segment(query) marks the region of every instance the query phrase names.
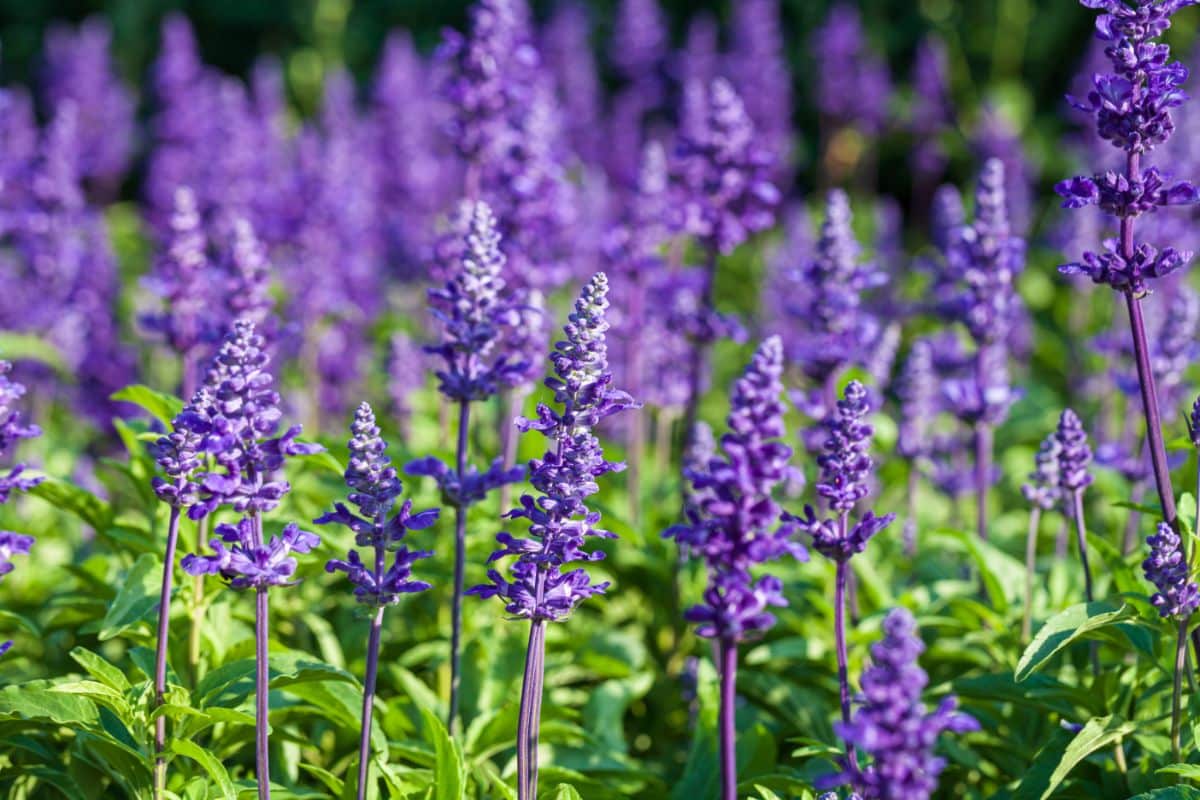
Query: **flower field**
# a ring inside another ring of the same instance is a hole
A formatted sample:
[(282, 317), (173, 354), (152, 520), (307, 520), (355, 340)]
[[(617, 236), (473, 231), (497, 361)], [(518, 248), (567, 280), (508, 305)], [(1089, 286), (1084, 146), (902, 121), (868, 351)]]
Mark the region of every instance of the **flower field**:
[[(1200, 0), (922, 1), (893, 29), (877, 0), (704, 2), (480, 0), (411, 28), (386, 25), (368, 67), (360, 56), (369, 5), (326, 0), (278, 11), (314, 21), (305, 46), (266, 36), (233, 70), (209, 59), (231, 51), (215, 3), (164, 15), (120, 2), (87, 19), (0, 18), (0, 129), (0, 792), (11, 799), (920, 800), (935, 798), (1200, 800), (1200, 541), (1200, 297), (1189, 275), (1200, 215), (1200, 111), (1189, 96)], [(130, 32), (143, 23), (158, 33), (144, 59)]]

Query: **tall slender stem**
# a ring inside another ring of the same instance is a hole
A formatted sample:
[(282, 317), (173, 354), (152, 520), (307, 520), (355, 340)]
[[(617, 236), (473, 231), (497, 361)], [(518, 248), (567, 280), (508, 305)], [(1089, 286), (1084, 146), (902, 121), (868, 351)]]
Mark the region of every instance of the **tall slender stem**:
[(545, 660), (545, 620), (535, 619), (531, 624), (526, 656), (518, 725), (517, 753), (518, 771), (518, 800), (537, 800), (538, 749)]
[[(370, 744), (373, 721), (373, 705), (376, 688), (381, 632), (384, 610), (382, 605), (376, 611), (372, 621), (369, 635), (363, 701), (357, 796), (358, 800), (365, 800), (370, 751)], [(383, 547), (376, 547), (376, 576), (381, 576), (383, 572), (384, 551)]]
[[(703, 336), (692, 343), (689, 366), (687, 402), (685, 407), (683, 439), (683, 452), (687, 451), (693, 441), (694, 429), (698, 416), (702, 382), (712, 346), (712, 340), (707, 336)], [(717, 265), (717, 252), (710, 248), (706, 253), (700, 302), (700, 312), (710, 317), (714, 311), (714, 288)], [(711, 320), (705, 320), (706, 324)]]
[[(837, 560), (836, 567), (834, 609), (835, 642), (840, 704), (842, 721), (848, 724), (850, 720), (850, 691), (848, 675), (848, 655), (846, 629), (846, 590), (849, 565), (848, 560)], [(851, 766), (856, 766), (856, 753), (852, 745), (846, 742), (847, 758)]]
[[(268, 655), (269, 629), (268, 590), (266, 586), (259, 586), (256, 591), (255, 635), (256, 655), (256, 768), (259, 800), (270, 800), (269, 740), (269, 659)], [(253, 542), (255, 549), (261, 548), (263, 542), (262, 519), (255, 513), (252, 517)]]
[(736, 642), (722, 639), (719, 646), (720, 671), (719, 745), (720, 753), (722, 792), (722, 800), (737, 800), (736, 726), (735, 721), (736, 676), (738, 659), (738, 648)]
[(1182, 761), (1180, 739), (1182, 700), (1182, 679), (1187, 658), (1188, 624), (1188, 618), (1179, 620), (1177, 635), (1173, 681), (1171, 735), (1171, 743), (1173, 760), (1176, 764)]
[(447, 727), (453, 735), (457, 728), (461, 663), (462, 601), (464, 586), (466, 538), (466, 525), (468, 510), (463, 492), (467, 460), (468, 436), (470, 417), (470, 403), (466, 400), (459, 400), (459, 423), (456, 454), (456, 468), (460, 486), (460, 497), (455, 509), (455, 553), (450, 664), (451, 668), (451, 684)]
[(992, 476), (993, 430), (991, 424), (981, 421), (975, 425), (975, 463), (974, 476), (976, 487), (976, 524), (978, 537), (985, 542), (988, 538), (988, 521), (987, 498)]
[(1031, 508), (1029, 526), (1027, 535), (1025, 564), (1026, 568), (1023, 617), (1021, 637), (1022, 643), (1027, 643), (1031, 638), (1032, 615), (1033, 589), (1036, 570), (1036, 558), (1038, 534), (1041, 515), (1041, 508), (1034, 504)]
[[(1155, 483), (1164, 522), (1177, 529), (1177, 513), (1163, 436), (1155, 380), (1150, 362), (1149, 350), (1140, 300), (1130, 292), (1126, 292), (1125, 296), (1130, 319), (1139, 383), (1147, 429), (1147, 437)], [(1126, 239), (1126, 229), (1130, 229), (1130, 257), (1132, 257), (1132, 220), (1121, 219), (1122, 247)]]
[[(170, 514), (161, 585), (155, 661), (155, 704), (160, 707), (165, 700), (171, 593), (180, 520), (180, 507), (172, 505)], [(160, 715), (155, 721), (155, 767), (154, 798), (161, 798), (165, 789), (166, 779), (166, 762), (162, 755), (166, 742), (166, 715)]]

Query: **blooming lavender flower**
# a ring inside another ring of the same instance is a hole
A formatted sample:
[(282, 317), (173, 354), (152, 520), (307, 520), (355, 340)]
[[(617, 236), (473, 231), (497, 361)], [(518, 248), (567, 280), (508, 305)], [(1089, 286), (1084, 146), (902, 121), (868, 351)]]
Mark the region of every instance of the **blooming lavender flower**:
[(972, 147), (980, 163), (995, 159), (1004, 164), (1004, 184), (1011, 227), (1017, 235), (1027, 234), (1032, 221), (1033, 203), (1034, 168), (1030, 163), (1021, 134), (1015, 128), (1013, 122), (998, 109), (986, 104), (979, 116), (971, 141)]
[[(313, 521), (319, 525), (338, 523), (354, 531), (357, 548), (372, 548), (371, 561), (366, 563), (357, 549), (351, 549), (346, 559), (330, 559), (326, 564), (326, 572), (344, 572), (354, 588), (355, 599), (371, 611), (372, 621), (368, 644), (358, 778), (358, 798), (366, 797), (371, 732), (381, 630), (384, 608), (398, 603), (402, 594), (420, 592), (432, 587), (428, 582), (412, 579), (412, 568), (417, 561), (432, 555), (432, 551), (410, 551), (402, 542), (408, 531), (425, 529), (437, 520), (439, 511), (435, 509), (412, 513), (412, 500), (407, 500), (396, 510), (396, 502), (404, 489), (386, 453), (387, 444), (381, 437), (372, 408), (365, 402), (358, 407), (351, 427), (350, 456), (345, 473), (346, 484), (351, 489), (348, 499), (357, 509), (357, 515), (340, 502), (329, 512)], [(388, 552), (394, 554), (388, 566)]]
[(663, 535), (675, 538), (683, 549), (704, 559), (710, 579), (701, 603), (688, 610), (685, 619), (698, 624), (697, 633), (718, 641), (721, 688), (720, 734), (723, 798), (736, 796), (736, 770), (733, 709), (738, 643), (763, 634), (776, 620), (769, 607), (787, 605), (779, 578), (771, 575), (752, 576), (751, 568), (786, 555), (807, 561), (807, 550), (791, 539), (791, 526), (781, 523), (782, 513), (772, 496), (774, 489), (789, 478), (791, 449), (780, 440), (784, 433), (782, 392), (783, 352), (781, 339), (771, 336), (760, 345), (752, 360), (733, 387), (728, 420), (729, 430), (720, 440), (723, 453), (685, 474), (692, 486), (685, 508), (688, 521), (667, 530)]
[(1160, 522), (1155, 533), (1146, 539), (1151, 552), (1142, 564), (1146, 579), (1159, 590), (1151, 596), (1151, 602), (1158, 610), (1161, 617), (1172, 617), (1178, 619), (1186, 619), (1200, 607), (1200, 589), (1192, 579), (1180, 537), (1169, 525)]
[(252, 321), (236, 320), (207, 372), (201, 397), (208, 403), (200, 411), (209, 427), (202, 448), (216, 466), (198, 474), (201, 499), (187, 510), (190, 518), (200, 520), (224, 504), (244, 516), (235, 524), (218, 524), (209, 543), (214, 555), (189, 554), (180, 562), (185, 572), (194, 576), (218, 574), (234, 589), (255, 589), (256, 598), (255, 623), (256, 665), (256, 765), (260, 800), (269, 800), (268, 679), (269, 606), (268, 591), (271, 586), (292, 585), (297, 562), (292, 553), (307, 554), (320, 543), (319, 537), (290, 523), (268, 541), (264, 534), (262, 514), (275, 508), (291, 486), (277, 476), (287, 457), (320, 452), (321, 446), (296, 442), (301, 426), (293, 426), (277, 437), (281, 416), (279, 395), (271, 388), (273, 379), (266, 369), (270, 360)]
[(272, 377), (266, 370), (270, 358), (263, 349), (263, 340), (251, 322), (239, 319), (227, 335), (205, 378), (207, 408), (199, 409), (211, 430), (204, 440), (204, 452), (213, 458), (216, 467), (200, 474), (201, 498), (188, 512), (190, 519), (200, 519), (226, 504), (239, 513), (259, 514), (274, 509), (291, 486), (276, 475), (288, 456), (312, 454), (321, 450), (319, 445), (297, 442), (301, 427), (293, 426), (277, 437), (281, 416), (279, 395), (271, 388)]
[(934, 245), (943, 253), (947, 253), (956, 239), (960, 230), (966, 223), (966, 216), (961, 195), (957, 187), (950, 185), (943, 185), (935, 192), (931, 216), (931, 232)]
[(263, 244), (257, 236), (250, 221), (242, 217), (234, 218), (231, 241), (226, 255), (227, 287), (224, 293), (227, 314), (230, 319), (245, 319), (255, 324), (258, 330), (264, 333), (271, 328), (273, 301), (270, 295), (271, 267)]
[(1022, 494), (1031, 505), (1045, 511), (1053, 509), (1061, 499), (1062, 489), (1061, 467), (1062, 461), (1062, 447), (1057, 429), (1043, 440), (1035, 457), (1035, 469), (1029, 476), (1029, 481), (1022, 486)]
[(927, 339), (921, 339), (914, 343), (902, 370), (897, 390), (901, 406), (901, 416), (897, 446), (898, 452), (907, 459), (914, 460), (930, 452), (930, 428), (938, 409), (939, 396), (937, 375), (934, 369), (932, 344)]
[(541, 49), (547, 66), (554, 75), (559, 101), (562, 105), (566, 134), (574, 153), (585, 163), (596, 163), (603, 153), (603, 103), (602, 90), (590, 41), (591, 23), (586, 6), (578, 2), (568, 2), (560, 5), (546, 25), (541, 38)]
[(1055, 435), (1055, 439), (1058, 445), (1058, 456), (1059, 484), (1064, 492), (1073, 492), (1081, 490), (1092, 483), (1093, 478), (1088, 469), (1092, 460), (1092, 454), (1087, 439), (1087, 435), (1078, 416), (1070, 409), (1065, 409), (1061, 415)]
[(864, 293), (885, 283), (887, 277), (870, 263), (864, 263), (851, 226), (852, 216), (847, 195), (842, 190), (832, 190), (826, 198), (826, 215), (814, 255), (799, 271), (788, 308), (798, 328), (804, 335), (792, 339), (790, 356), (822, 392), (821, 404), (832, 405), (830, 384), (837, 374), (850, 365), (865, 363), (881, 332), (879, 321), (864, 305)]
[(1166, 206), (1196, 203), (1200, 198), (1195, 187), (1187, 181), (1168, 184), (1158, 167), (1144, 167), (1140, 159), (1170, 138), (1175, 128), (1171, 113), (1187, 99), (1180, 87), (1189, 73), (1181, 63), (1170, 60), (1169, 46), (1154, 41), (1170, 27), (1170, 16), (1192, 1), (1144, 2), (1132, 7), (1116, 0), (1084, 0), (1083, 5), (1103, 11), (1097, 21), (1097, 38), (1107, 43), (1105, 54), (1111, 61), (1111, 71), (1094, 73), (1093, 87), (1084, 98), (1067, 97), (1073, 106), (1095, 116), (1098, 136), (1126, 153), (1127, 163), (1124, 173), (1109, 172), (1071, 178), (1055, 186), (1068, 209), (1094, 204), (1121, 220), (1122, 232), (1130, 231), (1122, 240), (1105, 240), (1103, 253), (1087, 251), (1080, 260), (1059, 267), (1064, 274), (1081, 274), (1137, 297), (1147, 293), (1149, 279), (1160, 278), (1186, 265), (1192, 254), (1169, 247), (1160, 249), (1132, 238), (1132, 222), (1137, 216)]
[(521, 800), (535, 800), (537, 792), (537, 741), (544, 670), (545, 622), (562, 621), (585, 599), (604, 592), (609, 582), (593, 582), (585, 568), (562, 571), (569, 563), (600, 560), (604, 553), (583, 550), (588, 537), (613, 538), (611, 533), (596, 527), (601, 515), (587, 507), (587, 498), (598, 492), (597, 478), (625, 466), (607, 461), (592, 429), (602, 420), (639, 404), (626, 393), (613, 388), (605, 341), (608, 283), (605, 274), (597, 273), (583, 290), (564, 329), (566, 339), (557, 343), (550, 356), (555, 374), (544, 380), (562, 411), (540, 402), (534, 419), (518, 418), (517, 425), (523, 432), (540, 431), (550, 443), (546, 454), (529, 462), (530, 481), (540, 496), (523, 495), (518, 506), (506, 516), (529, 520), (529, 538), (517, 538), (506, 532), (497, 533), (498, 550), (489, 558), (489, 564), (511, 555), (517, 558), (508, 581), (494, 568), (488, 571), (489, 583), (471, 588), (468, 593), (484, 598), (498, 597), (504, 601), (507, 613), (531, 621), (518, 733), (518, 793)]
[(730, 432), (720, 439), (724, 457), (715, 457), (688, 474), (694, 505), (686, 523), (669, 529), (666, 534), (706, 561), (712, 578), (703, 604), (688, 611), (688, 620), (700, 623), (699, 634), (735, 643), (768, 629), (774, 618), (765, 612), (766, 606), (784, 604), (778, 581), (768, 576), (752, 581), (750, 567), (786, 555), (807, 561), (807, 550), (790, 539), (791, 527), (778, 525), (782, 513), (770, 495), (791, 473), (787, 463), (792, 450), (777, 440), (783, 435), (782, 370), (782, 342), (777, 336), (765, 339), (741, 378), (734, 384), (729, 421)]
[(727, 80), (718, 77), (708, 88), (706, 122), (700, 130), (683, 131), (677, 149), (674, 176), (680, 200), (678, 227), (697, 238), (708, 252), (729, 254), (754, 233), (769, 228), (774, 222), (780, 194), (771, 177), (772, 157), (764, 148), (739, 95)]
[(213, 310), (213, 270), (208, 253), (208, 239), (199, 214), (194, 193), (188, 187), (181, 187), (175, 192), (173, 213), (170, 224), (170, 234), (147, 282), (148, 288), (163, 301), (162, 311), (144, 314), (142, 324), (150, 331), (160, 335), (182, 360), (184, 396), (190, 396), (194, 391), (196, 377), (195, 373), (200, 347), (212, 341), (218, 323)]
[(107, 22), (98, 16), (86, 19), (75, 32), (62, 25), (53, 26), (46, 32), (44, 52), (45, 62), (42, 84), (47, 109), (55, 109), (71, 102), (77, 108), (79, 135), (79, 168), (81, 175), (100, 184), (106, 196), (114, 191), (129, 167), (134, 146), (136, 105), (132, 93), (117, 76), (110, 54), (111, 31)]
[(901, 608), (890, 611), (883, 623), (884, 638), (871, 647), (872, 664), (864, 673), (861, 683), (862, 692), (857, 699), (859, 706), (852, 721), (835, 724), (839, 734), (872, 756), (872, 765), (861, 769), (850, 767), (838, 774), (819, 779), (818, 789), (849, 783), (862, 794), (863, 800), (927, 800), (937, 788), (937, 778), (946, 763), (932, 752), (943, 732), (964, 733), (979, 730), (979, 723), (975, 719), (956, 710), (956, 700), (951, 696), (943, 700), (933, 712), (928, 712), (920, 697), (929, 680), (916, 661), (925, 648), (917, 634), (915, 621), (909, 611)]
[(914, 57), (912, 74), (913, 96), (909, 126), (914, 140), (910, 159), (916, 179), (928, 186), (935, 185), (945, 170), (948, 158), (941, 136), (954, 124), (954, 110), (950, 93), (948, 58), (945, 45), (940, 39), (930, 35), (921, 41)]
[(627, 81), (636, 81), (660, 68), (669, 44), (669, 36), (662, 10), (656, 0), (621, 0), (615, 17), (613, 37), (609, 56), (619, 75)]

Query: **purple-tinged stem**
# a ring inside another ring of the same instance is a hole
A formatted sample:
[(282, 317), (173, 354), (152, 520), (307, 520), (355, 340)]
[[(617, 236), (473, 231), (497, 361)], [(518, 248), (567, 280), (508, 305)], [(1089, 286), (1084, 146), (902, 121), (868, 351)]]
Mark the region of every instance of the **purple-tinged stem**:
[(545, 661), (545, 620), (535, 619), (531, 623), (520, 704), (517, 745), (518, 800), (537, 800), (538, 747)]
[[(376, 610), (372, 620), (368, 644), (363, 703), (357, 795), (358, 800), (365, 800), (370, 752), (370, 744), (373, 720), (373, 705), (376, 688), (381, 632), (384, 610), (382, 606)], [(376, 547), (376, 577), (382, 577), (384, 570), (384, 548)]]
[[(1129, 291), (1125, 295), (1130, 319), (1139, 383), (1147, 429), (1147, 437), (1155, 483), (1164, 522), (1177, 528), (1177, 513), (1162, 432), (1155, 381), (1151, 365), (1144, 320), (1140, 300)], [(1128, 258), (1132, 258), (1132, 220), (1121, 219), (1122, 245), (1124, 249), (1127, 229), (1130, 251)]]
[[(709, 360), (712, 343), (709, 337), (705, 336), (693, 343), (690, 354), (687, 401), (685, 406), (683, 440), (683, 453), (687, 452), (693, 442), (695, 425), (697, 421), (701, 396), (701, 386), (705, 369)], [(699, 312), (710, 318), (706, 323), (710, 321), (714, 310), (714, 288), (717, 265), (717, 252), (711, 249), (707, 251), (703, 275)]]
[[(850, 691), (848, 673), (848, 660), (846, 626), (846, 592), (849, 564), (847, 560), (838, 560), (836, 564), (834, 610), (835, 643), (841, 714), (843, 723), (849, 723), (851, 718), (850, 707)], [(846, 746), (848, 763), (854, 768), (857, 764), (856, 753), (852, 745), (847, 741)]]
[(1029, 527), (1027, 537), (1025, 559), (1026, 572), (1025, 581), (1024, 604), (1021, 638), (1023, 643), (1028, 643), (1031, 637), (1033, 590), (1036, 568), (1036, 558), (1038, 534), (1041, 516), (1041, 508), (1034, 504), (1031, 508)]
[(464, 588), (467, 508), (463, 494), (466, 469), (470, 415), (470, 403), (466, 400), (459, 400), (459, 422), (456, 453), (456, 469), (460, 484), (460, 497), (455, 509), (455, 553), (450, 664), (451, 668), (451, 685), (447, 727), (453, 735), (457, 728), (461, 661), (462, 604)]
[[(974, 477), (976, 492), (976, 512), (977, 534), (981, 540), (988, 541), (988, 522), (987, 499), (992, 476), (993, 439), (994, 433), (991, 424), (981, 419), (975, 424), (974, 437), (975, 461)], [(982, 399), (986, 378), (986, 345), (981, 344), (978, 348), (975, 361), (976, 383)]]
[(722, 788), (722, 800), (737, 800), (736, 726), (735, 720), (736, 677), (738, 658), (737, 642), (721, 640), (719, 648), (720, 691), (719, 726), (719, 740)]
[[(180, 521), (180, 508), (172, 505), (170, 513), (161, 587), (155, 663), (155, 705), (160, 706), (165, 702), (167, 649), (169, 633), (170, 607), (174, 568)], [(166, 742), (166, 715), (160, 715), (155, 721), (155, 768), (154, 795), (156, 800), (162, 798), (166, 783), (166, 762), (162, 755)]]
[[(269, 630), (268, 587), (260, 586), (256, 591), (255, 637), (256, 653), (256, 769), (259, 800), (270, 800), (269, 740), (269, 661), (268, 654)], [(254, 548), (261, 548), (263, 541), (262, 520), (256, 513), (253, 518)]]

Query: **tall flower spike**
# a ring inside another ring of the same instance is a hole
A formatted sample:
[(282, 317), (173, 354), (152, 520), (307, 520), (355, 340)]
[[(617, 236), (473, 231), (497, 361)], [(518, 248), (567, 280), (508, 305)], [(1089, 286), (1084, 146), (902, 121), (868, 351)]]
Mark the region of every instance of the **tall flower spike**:
[[(387, 444), (381, 437), (372, 408), (365, 402), (358, 407), (351, 429), (350, 456), (345, 473), (345, 481), (350, 490), (348, 501), (357, 508), (357, 515), (341, 503), (336, 503), (334, 510), (314, 520), (317, 525), (336, 523), (345, 526), (356, 533), (356, 545), (360, 548), (374, 548), (376, 552), (367, 563), (355, 549), (350, 551), (346, 560), (332, 559), (325, 564), (328, 572), (343, 571), (354, 586), (356, 599), (372, 610), (397, 603), (401, 594), (422, 591), (431, 587), (428, 582), (411, 580), (412, 564), (431, 555), (432, 551), (409, 551), (402, 543), (407, 531), (425, 529), (437, 520), (439, 511), (435, 509), (412, 513), (409, 499), (393, 514), (396, 502), (403, 488), (396, 471), (385, 454)], [(385, 552), (393, 552), (393, 563), (385, 569)]]
[(503, 330), (516, 322), (518, 314), (501, 299), (505, 284), (501, 274), (505, 260), (500, 248), (500, 237), (496, 229), (496, 222), (488, 205), (481, 201), (473, 204), (463, 250), (456, 270), (443, 288), (429, 290), (429, 299), (435, 316), (443, 327), (442, 343), (425, 348), (428, 352), (442, 359), (444, 366), (438, 373), (440, 391), (450, 399), (472, 401), (485, 399), (496, 393), (508, 375), (521, 369), (523, 365), (511, 362), (506, 354), (494, 355)]
[(818, 780), (818, 788), (828, 788), (847, 782), (860, 791), (864, 800), (927, 800), (937, 788), (937, 778), (946, 763), (932, 751), (943, 732), (963, 733), (978, 730), (980, 726), (975, 719), (956, 710), (956, 699), (951, 696), (943, 700), (933, 712), (928, 712), (920, 697), (929, 679), (916, 661), (925, 648), (917, 634), (915, 621), (908, 609), (898, 608), (888, 613), (883, 622), (884, 639), (871, 646), (872, 664), (863, 674), (857, 710), (851, 723), (836, 723), (839, 733), (872, 757), (872, 764), (864, 769), (854, 769)]
[(1072, 492), (1084, 488), (1092, 483), (1093, 477), (1088, 471), (1093, 457), (1081, 419), (1069, 408), (1062, 412), (1054, 437), (1058, 447), (1058, 459), (1059, 485), (1063, 491)]
[[(15, 406), (25, 394), (25, 386), (10, 379), (8, 375), (12, 368), (12, 363), (0, 359), (0, 456), (7, 456), (18, 441), (39, 436), (41, 432), (39, 426), (23, 423), (21, 413)], [(42, 479), (22, 477), (25, 465), (17, 464), (8, 470), (7, 474), (0, 472), (0, 504), (6, 503), (12, 491), (27, 491), (39, 483)]]
[(897, 388), (901, 406), (901, 418), (899, 427), (898, 450), (901, 455), (911, 460), (931, 453), (931, 425), (937, 412), (938, 394), (937, 376), (934, 369), (932, 344), (928, 340), (922, 339), (914, 343), (901, 373)]
[(1058, 431), (1054, 431), (1043, 440), (1035, 457), (1035, 469), (1029, 476), (1029, 481), (1022, 486), (1022, 493), (1028, 502), (1042, 510), (1051, 510), (1060, 502), (1062, 495), (1062, 480), (1061, 476), (1062, 448)]
[(1190, 617), (1200, 605), (1200, 589), (1191, 578), (1189, 567), (1185, 559), (1180, 537), (1169, 525), (1160, 522), (1155, 533), (1146, 539), (1151, 552), (1142, 565), (1146, 579), (1156, 587), (1157, 591), (1150, 598), (1151, 602), (1158, 610), (1161, 617), (1172, 617), (1178, 619)]
[(823, 115), (838, 125), (853, 125), (869, 136), (878, 134), (886, 122), (889, 96), (891, 91), (890, 78), (885, 63), (868, 49), (864, 40), (860, 14), (852, 4), (840, 1), (831, 9), (826, 22), (812, 37), (812, 51), (819, 69), (816, 91), (818, 107)]
[(501, 546), (488, 561), (517, 556), (510, 583), (495, 569), (488, 571), (491, 583), (471, 588), (468, 593), (486, 598), (501, 597), (511, 615), (533, 620), (562, 621), (582, 601), (607, 589), (607, 582), (592, 584), (584, 568), (563, 572), (562, 567), (572, 562), (598, 560), (604, 554), (582, 550), (587, 537), (612, 538), (611, 533), (594, 527), (601, 517), (586, 507), (585, 499), (598, 491), (596, 477), (625, 468), (623, 464), (606, 461), (593, 428), (599, 421), (618, 412), (639, 406), (627, 394), (612, 388), (605, 341), (608, 282), (603, 273), (598, 273), (583, 290), (564, 329), (567, 338), (557, 343), (550, 356), (555, 373), (545, 381), (561, 411), (539, 402), (535, 419), (520, 418), (516, 423), (523, 432), (540, 431), (552, 444), (543, 457), (530, 460), (530, 481), (540, 496), (525, 495), (507, 517), (529, 519), (531, 539), (517, 539), (506, 532), (496, 535)]
[(219, 470), (208, 471), (200, 477), (201, 499), (187, 512), (192, 519), (200, 519), (224, 503), (240, 513), (257, 513), (272, 510), (291, 486), (277, 476), (287, 457), (315, 453), (322, 449), (319, 445), (299, 443), (300, 426), (292, 426), (276, 437), (282, 415), (279, 396), (271, 387), (273, 378), (266, 370), (270, 359), (263, 349), (263, 340), (249, 320), (238, 320), (226, 337), (205, 378), (204, 391), (208, 406), (200, 410), (211, 429), (204, 442), (204, 452), (212, 456)]
[(771, 495), (790, 475), (791, 448), (779, 440), (784, 434), (783, 373), (782, 341), (773, 336), (762, 343), (732, 391), (728, 421), (729, 431), (720, 438), (722, 453), (686, 475), (692, 487), (688, 521), (665, 532), (694, 554), (704, 559), (711, 579), (703, 603), (687, 611), (688, 620), (699, 624), (699, 635), (736, 643), (766, 630), (775, 622), (767, 607), (787, 605), (778, 579), (768, 575), (754, 579), (750, 568), (788, 554), (802, 561), (809, 557), (804, 547), (791, 540), (791, 526), (780, 525), (781, 510)]
[(680, 200), (678, 227), (695, 236), (710, 252), (731, 253), (751, 235), (773, 225), (780, 194), (771, 177), (772, 156), (762, 145), (740, 97), (731, 84), (722, 77), (711, 82), (706, 96), (707, 106), (704, 124), (697, 130), (683, 131), (677, 148), (675, 174)]

